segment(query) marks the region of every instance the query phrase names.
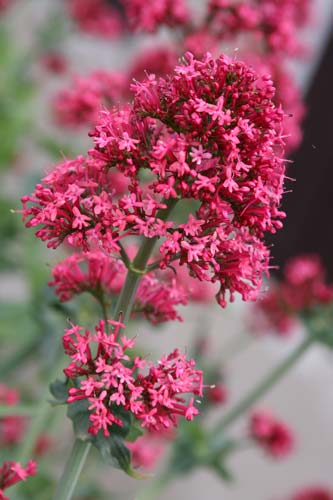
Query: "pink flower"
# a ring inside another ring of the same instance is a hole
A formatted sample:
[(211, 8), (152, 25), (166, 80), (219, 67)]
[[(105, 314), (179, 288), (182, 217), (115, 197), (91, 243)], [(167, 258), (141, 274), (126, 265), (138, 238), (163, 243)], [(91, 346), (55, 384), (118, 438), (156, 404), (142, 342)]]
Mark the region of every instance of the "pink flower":
[(174, 50), (169, 46), (158, 46), (146, 47), (144, 51), (136, 56), (130, 68), (128, 79), (130, 83), (134, 80), (142, 80), (146, 78), (148, 74), (153, 74), (157, 76), (163, 76), (169, 73), (171, 73), (174, 67), (177, 63), (178, 56), (175, 50)]
[[(23, 198), (23, 213), (27, 226), (41, 226), (36, 234), (54, 248), (66, 239), (72, 245), (91, 251), (97, 245), (106, 252), (119, 252), (118, 241), (129, 236), (142, 236), (160, 239), (160, 268), (165, 269), (174, 261), (185, 267), (190, 275), (200, 281), (219, 284), (217, 299), (222, 306), (226, 305), (228, 292), (232, 301), (238, 292), (244, 300), (253, 300), (260, 289), (263, 274), (268, 272), (269, 253), (262, 240), (266, 231), (274, 232), (282, 226), (281, 220), (284, 216), (279, 207), (283, 191), (284, 167), (281, 127), (284, 115), (281, 109), (273, 104), (274, 88), (269, 77), (260, 77), (243, 63), (221, 56), (215, 60), (208, 53), (201, 62), (188, 53), (183, 62), (168, 79), (150, 77), (144, 82), (133, 85), (135, 95), (133, 104), (109, 111), (103, 110), (93, 132), (95, 147), (90, 151), (88, 160), (81, 157), (61, 164), (37, 186), (34, 194)], [(165, 209), (179, 200), (189, 204), (194, 199), (197, 208), (186, 221), (180, 224), (175, 220), (165, 220)], [(128, 194), (122, 195), (113, 189), (110, 175), (114, 171), (128, 179)]]
[(290, 500), (333, 500), (333, 490), (324, 487), (318, 486), (310, 486), (299, 491), (292, 496)]
[(107, 0), (68, 0), (69, 13), (76, 22), (81, 30), (92, 35), (108, 38), (117, 38), (123, 30), (121, 18), (116, 9), (111, 6)]
[(113, 328), (112, 333), (107, 334), (105, 322), (101, 320), (93, 333), (88, 330), (82, 335), (78, 326), (66, 330), (63, 340), (64, 351), (73, 359), (64, 371), (67, 377), (73, 380), (80, 377), (77, 386), (69, 389), (68, 403), (83, 399), (87, 400), (89, 404), (91, 426), (89, 432), (96, 435), (101, 429), (105, 436), (109, 436), (109, 428), (113, 425), (123, 426), (122, 421), (115, 414), (112, 405), (121, 406), (126, 410), (132, 412), (135, 418), (141, 421), (144, 428), (159, 430), (176, 426), (180, 415), (191, 421), (199, 412), (193, 405), (193, 397), (187, 404), (184, 395), (191, 394), (202, 396), (202, 372), (195, 369), (194, 361), (189, 361), (177, 350), (162, 358), (157, 364), (150, 367), (146, 376), (140, 372), (148, 364), (141, 358), (131, 359), (127, 351), (133, 347), (135, 342), (125, 338), (118, 339), (120, 329), (125, 326), (118, 322), (109, 322)]
[[(8, 415), (0, 418), (0, 446), (4, 447), (14, 445), (20, 442), (23, 436), (26, 429), (26, 418), (19, 415), (15, 415), (15, 411), (13, 408), (13, 415)], [(3, 384), (0, 384), (0, 404), (7, 406), (12, 406), (16, 405), (19, 401), (19, 394), (17, 390), (9, 388), (9, 387)]]
[[(87, 291), (99, 299), (99, 293), (115, 295), (120, 292), (126, 277), (126, 268), (122, 261), (115, 257), (110, 257), (101, 252), (75, 253), (57, 264), (53, 270), (53, 279), (48, 285), (56, 287), (56, 292), (62, 301), (70, 300), (73, 296)], [(175, 307), (181, 304), (186, 305), (188, 295), (181, 283), (181, 279), (176, 280), (174, 276), (168, 273), (152, 272), (142, 276), (136, 295), (133, 316), (143, 315), (154, 324), (177, 319), (182, 320)]]
[(125, 76), (120, 73), (112, 72), (108, 72), (104, 70), (96, 70), (84, 77), (74, 77), (70, 87), (60, 90), (54, 98), (53, 109), (55, 119), (58, 123), (67, 127), (74, 127), (95, 124), (102, 105), (112, 105), (117, 102), (125, 96), (125, 84), (126, 80)]
[(291, 451), (293, 447), (293, 441), (294, 441), (292, 433), (288, 427), (282, 422), (276, 419), (269, 411), (258, 410), (253, 412), (251, 416), (249, 429), (250, 435), (257, 443), (260, 446), (265, 450), (267, 454), (275, 458), (282, 458), (288, 455)]
[(130, 449), (131, 453), (131, 457), (132, 463), (134, 467), (142, 467), (148, 470), (155, 466), (156, 463), (161, 456), (164, 450), (163, 441), (157, 437), (156, 433), (151, 433), (147, 432), (146, 434), (140, 437), (134, 442), (126, 443), (126, 446)]
[(62, 74), (66, 71), (67, 67), (67, 61), (64, 55), (59, 52), (53, 51), (52, 51), (44, 53), (41, 59), (41, 62), (44, 68), (48, 71), (55, 74)]
[(254, 323), (255, 328), (259, 330), (263, 328), (273, 328), (282, 335), (290, 333), (296, 321), (298, 315), (305, 312), (309, 313), (315, 309), (317, 305), (323, 305), (331, 303), (333, 299), (333, 285), (325, 283), (325, 271), (319, 256), (315, 255), (305, 255), (292, 258), (287, 262), (284, 272), (284, 279), (279, 283), (273, 283), (270, 289), (256, 305), (256, 315), (259, 311), (262, 314), (259, 321)]
[(220, 383), (214, 386), (207, 389), (206, 392), (208, 398), (211, 403), (216, 404), (225, 404), (228, 398), (228, 391), (225, 385)]
[(154, 32), (160, 25), (165, 24), (169, 26), (183, 25), (189, 20), (189, 13), (184, 0), (150, 0), (148, 3), (143, 0), (125, 0), (125, 7), (130, 24), (136, 29), (142, 31)]
[(0, 468), (0, 500), (10, 500), (4, 494), (4, 490), (15, 484), (20, 481), (25, 480), (28, 476), (32, 476), (37, 473), (36, 462), (32, 460), (30, 460), (25, 468), (19, 463), (5, 461)]

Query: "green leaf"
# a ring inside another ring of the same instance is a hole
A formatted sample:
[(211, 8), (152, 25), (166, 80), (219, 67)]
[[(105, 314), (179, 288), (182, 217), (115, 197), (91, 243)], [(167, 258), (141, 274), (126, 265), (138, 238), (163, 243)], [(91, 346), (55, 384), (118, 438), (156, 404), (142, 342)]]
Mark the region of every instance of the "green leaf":
[(78, 400), (68, 405), (67, 416), (72, 420), (74, 432), (77, 437), (84, 441), (92, 441), (92, 435), (88, 433), (88, 429), (90, 425), (89, 416), (90, 414), (88, 409), (89, 403), (87, 400)]
[(137, 420), (133, 418), (132, 421), (129, 432), (128, 433), (126, 436), (126, 441), (128, 442), (132, 442), (136, 441), (139, 437), (143, 435), (144, 432), (143, 429), (140, 424)]
[(65, 404), (67, 400), (68, 396), (68, 390), (67, 383), (68, 382), (57, 379), (55, 381), (50, 384), (49, 389), (50, 387), (50, 392), (54, 398), (56, 400), (51, 402), (54, 404)]
[(104, 460), (112, 466), (120, 469), (130, 476), (137, 479), (145, 479), (149, 476), (145, 476), (138, 473), (131, 467), (131, 455), (130, 451), (126, 446), (121, 436), (113, 434), (106, 438), (101, 432), (96, 435), (92, 441), (94, 445), (100, 452)]
[(227, 482), (230, 482), (234, 480), (234, 478), (232, 474), (225, 464), (220, 462), (216, 462), (218, 463), (214, 463), (212, 467), (215, 473), (223, 480)]

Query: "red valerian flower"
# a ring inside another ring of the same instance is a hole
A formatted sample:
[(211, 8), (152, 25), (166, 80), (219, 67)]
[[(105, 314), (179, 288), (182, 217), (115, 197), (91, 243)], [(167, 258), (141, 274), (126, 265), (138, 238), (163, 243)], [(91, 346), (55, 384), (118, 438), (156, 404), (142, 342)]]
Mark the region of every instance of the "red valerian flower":
[(207, 389), (207, 397), (210, 403), (217, 404), (225, 404), (228, 399), (228, 391), (227, 387), (223, 384), (219, 383)]
[[(121, 238), (132, 236), (160, 239), (160, 266), (163, 270), (173, 261), (186, 266), (191, 276), (200, 280), (219, 284), (218, 302), (225, 307), (227, 291), (232, 301), (236, 292), (245, 300), (254, 299), (261, 285), (263, 275), (268, 269), (269, 253), (262, 240), (266, 231), (274, 232), (282, 226), (281, 219), (285, 214), (278, 209), (283, 191), (284, 170), (282, 131), (283, 111), (271, 102), (275, 91), (269, 76), (260, 77), (243, 63), (222, 56), (215, 60), (209, 54), (200, 62), (188, 53), (183, 62), (168, 79), (151, 77), (133, 86), (135, 93), (133, 105), (111, 110), (104, 110), (92, 134), (95, 144), (87, 159), (81, 157), (61, 164), (38, 185), (32, 196), (23, 197), (23, 213), (27, 226), (42, 226), (35, 234), (54, 248), (65, 239), (71, 244), (86, 250), (97, 244), (108, 252), (120, 250), (117, 243)], [(194, 200), (197, 207), (182, 225), (173, 220), (167, 221), (166, 211), (179, 202), (188, 204)], [(112, 187), (110, 176), (111, 171), (120, 173), (128, 179), (129, 194), (119, 196)]]
[(95, 124), (102, 105), (111, 106), (122, 100), (125, 91), (127, 81), (126, 76), (119, 72), (108, 72), (104, 70), (96, 70), (84, 77), (74, 77), (70, 86), (59, 91), (54, 99), (53, 106), (53, 110), (55, 119), (59, 124), (71, 127)]
[(318, 486), (310, 486), (299, 491), (292, 496), (290, 500), (333, 500), (333, 490), (324, 487)]
[(114, 8), (105, 0), (68, 0), (68, 5), (69, 13), (76, 22), (80, 30), (89, 34), (106, 38), (117, 38), (122, 33), (124, 28), (122, 20), (118, 11)]
[[(60, 262), (52, 270), (54, 279), (48, 285), (56, 287), (55, 291), (63, 302), (69, 300), (75, 295), (88, 291), (98, 299), (100, 293), (115, 295), (119, 293), (125, 281), (127, 269), (122, 261), (115, 257), (108, 256), (101, 252), (87, 252), (74, 254)], [(133, 315), (143, 314), (146, 318), (154, 324), (175, 319), (182, 320), (174, 306), (187, 304), (187, 294), (179, 279), (166, 273), (159, 277), (155, 271), (143, 276), (139, 284), (135, 299)]]
[(134, 79), (139, 81), (146, 78), (147, 74), (153, 74), (157, 76), (163, 76), (172, 72), (178, 60), (178, 55), (172, 47), (168, 46), (160, 46), (148, 47), (141, 53), (136, 56), (130, 68), (128, 80), (130, 83)]
[(240, 2), (234, 2), (230, 0), (210, 0), (209, 4), (210, 22), (210, 31), (217, 37), (224, 39), (229, 36), (233, 36), (241, 32), (253, 32), (259, 40), (264, 42), (266, 51), (278, 53), (287, 53), (293, 55), (297, 54), (301, 49), (300, 45), (295, 35), (297, 27), (303, 26), (308, 18), (309, 14), (309, 2), (306, 0), (268, 0)]
[(158, 439), (157, 434), (151, 435), (148, 433), (138, 438), (135, 442), (126, 443), (126, 446), (130, 449), (132, 462), (134, 467), (142, 467), (145, 469), (150, 469), (156, 465), (156, 463), (161, 456), (164, 450), (163, 443)]
[(189, 19), (189, 11), (188, 11), (185, 0), (150, 0), (149, 2), (142, 0), (124, 0), (127, 15), (130, 25), (137, 30), (149, 32), (154, 32), (162, 24), (170, 26), (184, 25)]
[(44, 68), (48, 71), (52, 73), (61, 75), (65, 72), (67, 68), (68, 62), (65, 56), (61, 53), (53, 50), (54, 51), (45, 52), (41, 58), (40, 62)]
[(267, 327), (276, 329), (281, 334), (287, 334), (291, 332), (297, 317), (300, 313), (309, 312), (319, 305), (329, 304), (333, 299), (333, 285), (325, 283), (325, 271), (319, 255), (305, 255), (292, 258), (287, 262), (284, 272), (284, 279), (279, 283), (273, 283), (270, 289), (256, 305), (256, 310), (262, 313), (261, 321), (263, 325), (257, 324), (258, 329)]
[(19, 463), (5, 461), (0, 467), (0, 500), (9, 500), (9, 498), (4, 495), (4, 490), (17, 483), (24, 480), (29, 476), (34, 476), (37, 472), (36, 461), (30, 460), (25, 468)]
[(6, 10), (10, 5), (12, 2), (12, 0), (0, 0), (0, 14)]
[[(180, 415), (191, 421), (199, 412), (195, 407), (193, 397), (187, 402), (184, 394), (202, 396), (202, 372), (195, 369), (195, 362), (187, 359), (177, 349), (160, 360), (157, 365), (150, 365), (139, 356), (132, 359), (126, 352), (135, 345), (135, 340), (119, 336), (120, 329), (125, 327), (119, 322), (109, 321), (113, 329), (111, 334), (107, 333), (105, 322), (101, 320), (92, 334), (88, 329), (83, 334), (81, 327), (74, 325), (66, 330), (63, 340), (65, 353), (71, 357), (72, 361), (64, 371), (67, 377), (73, 380), (77, 379), (78, 386), (69, 389), (68, 403), (85, 399), (89, 402), (90, 418), (91, 424), (88, 431), (95, 436), (101, 429), (105, 436), (109, 436), (109, 428), (113, 425), (123, 426), (123, 422), (117, 415), (116, 408), (120, 406), (133, 414), (135, 418), (142, 421), (141, 426), (157, 430), (176, 426)], [(148, 373), (143, 374), (142, 369), (148, 367)]]
[(294, 441), (292, 432), (286, 425), (286, 424), (275, 418), (269, 411), (258, 410), (253, 412), (250, 419), (249, 430), (250, 436), (265, 450), (267, 454), (275, 458), (282, 458), (288, 455), (292, 451)]
[[(7, 446), (19, 443), (22, 438), (26, 428), (26, 418), (20, 415), (15, 415), (15, 411), (13, 408), (13, 415), (8, 415), (0, 418), (0, 446)], [(10, 388), (3, 384), (0, 384), (0, 404), (7, 406), (13, 406), (18, 403), (19, 399), (19, 394), (17, 390)]]

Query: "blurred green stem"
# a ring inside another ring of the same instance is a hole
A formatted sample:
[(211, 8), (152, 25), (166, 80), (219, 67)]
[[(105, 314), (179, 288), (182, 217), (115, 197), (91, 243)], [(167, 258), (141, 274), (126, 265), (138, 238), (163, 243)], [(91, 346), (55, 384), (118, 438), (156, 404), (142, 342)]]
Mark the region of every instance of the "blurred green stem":
[(308, 335), (294, 351), (271, 371), (268, 375), (237, 404), (226, 413), (211, 433), (212, 444), (213, 442), (215, 448), (225, 441), (225, 430), (231, 425), (248, 410), (259, 400), (289, 372), (313, 344), (316, 340), (315, 335)]

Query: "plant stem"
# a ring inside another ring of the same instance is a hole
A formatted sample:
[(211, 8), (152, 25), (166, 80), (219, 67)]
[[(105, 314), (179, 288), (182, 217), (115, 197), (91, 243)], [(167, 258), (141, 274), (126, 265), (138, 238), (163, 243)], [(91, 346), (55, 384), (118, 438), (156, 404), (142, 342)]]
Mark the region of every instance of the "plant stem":
[[(146, 266), (158, 238), (144, 238), (143, 242), (133, 262), (129, 263), (126, 279), (113, 312), (113, 317), (116, 321), (122, 313), (121, 321), (125, 324), (128, 322), (133, 306), (136, 292), (141, 278), (146, 272)], [(89, 442), (83, 442), (76, 437), (71, 454), (67, 462), (62, 476), (59, 482), (54, 500), (71, 500), (73, 494), (81, 471), (89, 452), (91, 445)], [(171, 199), (166, 202), (167, 208), (160, 211), (156, 216), (165, 221), (176, 204), (178, 199)], [(81, 450), (80, 454), (73, 452), (77, 449)]]
[(315, 342), (316, 338), (312, 335), (308, 335), (303, 341), (291, 354), (269, 373), (267, 377), (252, 390), (226, 414), (223, 417), (212, 432), (211, 435), (214, 445), (218, 446), (224, 439), (224, 431), (256, 403), (261, 398), (277, 383), (283, 378), (310, 347)]
[(76, 485), (85, 462), (88, 455), (91, 447), (91, 443), (83, 441), (77, 438), (74, 443), (69, 460), (68, 461), (63, 475), (56, 491), (54, 498), (57, 500), (71, 500)]

